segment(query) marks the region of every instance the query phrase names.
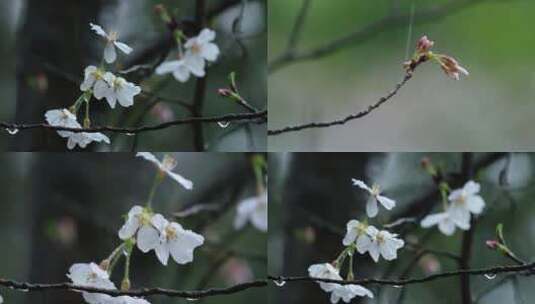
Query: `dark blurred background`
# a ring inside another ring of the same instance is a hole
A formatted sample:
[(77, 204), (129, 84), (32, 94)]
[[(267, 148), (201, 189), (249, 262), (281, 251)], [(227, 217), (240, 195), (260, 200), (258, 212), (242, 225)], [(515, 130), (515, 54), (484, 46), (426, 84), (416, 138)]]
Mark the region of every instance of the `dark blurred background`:
[[(371, 224), (381, 226), (400, 218), (421, 218), (430, 212), (439, 212), (440, 200), (433, 180), (419, 165), (423, 157), (428, 157), (452, 180), (451, 187), (463, 186), (454, 183), (463, 170), (463, 156), (458, 153), (288, 153), (270, 155), (270, 212), (269, 261), (268, 272), (273, 275), (296, 276), (307, 275), (310, 264), (332, 262), (344, 248), (342, 244), (346, 223), (351, 219), (362, 220), (365, 216), (365, 193), (352, 185), (351, 178), (361, 179), (369, 184), (378, 183), (384, 190), (384, 195), (397, 200), (397, 206), (391, 211), (380, 210), (378, 217), (371, 220)], [(486, 247), (484, 241), (495, 238), (496, 224), (503, 223), (505, 237), (509, 247), (524, 260), (533, 261), (535, 247), (535, 229), (533, 197), (535, 190), (533, 176), (535, 154), (476, 153), (471, 159), (474, 177), (481, 183), (481, 194), (487, 205), (476, 225), (470, 267), (476, 268), (510, 264), (514, 263)], [(415, 260), (416, 253), (409, 245), (397, 252), (399, 258), (389, 263), (381, 259), (377, 265), (366, 255), (356, 255), (356, 278), (378, 278), (418, 277), (438, 272), (457, 269), (457, 263), (439, 254), (425, 254), (419, 260)], [(460, 303), (459, 276), (400, 288), (368, 285), (376, 297), (371, 301), (356, 297), (351, 303), (400, 303), (399, 298), (402, 292), (404, 303)], [(479, 303), (532, 303), (535, 296), (533, 277), (519, 276), (517, 281), (501, 274), (490, 280), (483, 275), (471, 277), (472, 296)], [(400, 233), (406, 242), (417, 243), (424, 248), (460, 254), (462, 233), (458, 229), (454, 236), (446, 237), (435, 228), (422, 229), (410, 222), (387, 230)], [(313, 282), (288, 282), (282, 287), (271, 286), (272, 303), (329, 303), (329, 295)], [(411, 271), (405, 272), (412, 263)]]
[[(55, 153), (2, 153), (0, 157), (1, 176), (0, 233), (1, 254), (0, 277), (22, 281), (49, 283), (68, 281), (66, 274), (73, 263), (101, 262), (121, 242), (116, 234), (125, 221), (123, 217), (134, 204), (144, 205), (157, 170), (153, 164), (127, 153), (102, 154), (84, 153), (75, 155)], [(218, 207), (184, 218), (176, 218), (177, 222), (205, 237), (205, 244), (195, 250), (194, 262), (181, 266), (170, 260), (167, 267), (162, 266), (153, 252), (142, 254), (136, 248), (132, 257), (131, 280), (134, 288), (149, 286), (186, 290), (231, 286), (242, 282), (266, 277), (266, 234), (248, 226), (241, 230), (235, 230), (232, 225), (236, 211), (236, 205), (241, 199), (255, 195), (256, 183), (249, 154), (173, 153), (179, 163), (175, 171), (194, 181), (193, 191), (185, 190), (167, 177), (156, 193), (153, 209), (171, 219), (173, 213), (201, 204)], [(0, 288), (5, 303), (83, 303), (80, 294), (61, 291), (33, 292), (28, 293)], [(201, 299), (195, 303), (261, 303), (267, 297), (267, 290), (259, 288), (226, 296)], [(185, 299), (154, 296), (149, 299), (151, 303), (187, 303)], [(119, 262), (111, 278), (119, 287), (122, 276), (124, 262)]]
[[(321, 58), (288, 65), (270, 74), (269, 81), (270, 129), (311, 121), (329, 121), (363, 110), (393, 89), (403, 76), (402, 62), (412, 54), (417, 39), (426, 33), (435, 43), (434, 51), (455, 56), (472, 74), (458, 82), (447, 78), (436, 64), (427, 64), (418, 69), (413, 79), (387, 104), (365, 118), (351, 122), (344, 126), (298, 132), (269, 138), (270, 151), (492, 151), (531, 150), (535, 145), (531, 130), (535, 106), (535, 71), (532, 51), (535, 47), (535, 38), (533, 34), (535, 1), (527, 0), (389, 0), (364, 1), (344, 0), (330, 1), (312, 0), (296, 52), (307, 51), (360, 30), (389, 16), (406, 16), (366, 35), (361, 35), (362, 39), (346, 45), (338, 51)], [(289, 34), (303, 1), (271, 0), (269, 4), (269, 62), (273, 61), (286, 47)], [(423, 23), (418, 15), (445, 6), (455, 8), (440, 17), (427, 17)], [(415, 14), (412, 28), (410, 18), (413, 6)], [(412, 34), (408, 43), (409, 30)]]
[[(112, 28), (118, 31), (122, 40), (134, 48), (134, 52), (127, 57), (119, 56), (120, 64), (153, 64), (163, 52), (157, 51), (151, 56), (145, 56), (147, 50), (162, 50), (170, 36), (165, 26), (153, 10), (154, 5), (161, 3), (167, 6), (173, 14), (187, 26), (193, 24), (196, 1), (148, 0), (131, 0), (127, 1), (109, 0), (88, 1), (56, 0), (6, 0), (0, 2), (0, 63), (3, 68), (0, 72), (0, 121), (27, 123), (43, 122), (45, 110), (71, 105), (80, 94), (79, 86), (85, 66), (100, 62), (103, 49), (102, 41), (89, 28), (89, 22), (101, 24), (106, 30)], [(238, 105), (217, 95), (217, 89), (228, 86), (228, 76), (231, 71), (236, 71), (241, 93), (252, 105), (261, 110), (266, 108), (266, 13), (265, 0), (207, 0), (208, 26), (218, 32), (216, 41), (222, 53), (218, 61), (209, 68), (203, 116), (214, 116), (245, 111)], [(182, 85), (169, 75), (152, 77), (140, 83), (144, 90), (163, 98), (161, 102), (156, 102), (152, 96), (137, 96), (134, 107), (111, 110), (105, 102), (93, 102), (94, 117), (93, 124), (100, 125), (138, 126), (144, 124), (154, 124), (191, 115), (174, 100), (192, 101), (195, 79)], [(137, 137), (111, 134), (112, 145), (91, 145), (88, 150), (119, 151), (130, 151), (136, 140), (137, 150), (170, 151), (193, 151), (192, 126), (186, 125), (143, 134)], [(206, 149), (221, 151), (264, 151), (266, 146), (265, 124), (236, 124), (223, 128), (215, 124), (205, 124)], [(65, 142), (52, 131), (39, 130), (20, 132), (14, 137), (3, 131), (0, 135), (0, 148), (4, 150), (29, 151), (42, 150), (51, 151), (66, 150)], [(243, 11), (240, 34), (233, 33), (233, 24)], [(138, 83), (134, 73), (125, 78)]]

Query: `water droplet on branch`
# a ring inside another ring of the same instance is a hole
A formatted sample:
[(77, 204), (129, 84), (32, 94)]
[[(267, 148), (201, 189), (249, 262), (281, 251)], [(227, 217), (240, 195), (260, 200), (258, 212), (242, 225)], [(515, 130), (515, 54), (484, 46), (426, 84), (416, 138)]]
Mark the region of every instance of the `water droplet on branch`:
[(217, 123), (220, 127), (224, 129), (225, 128), (226, 128), (230, 126), (230, 122), (225, 121), (221, 121)]
[(11, 135), (16, 135), (19, 131), (20, 130), (16, 128), (12, 129), (8, 128), (5, 130)]
[(285, 285), (286, 283), (287, 282), (282, 279), (275, 279), (277, 280), (273, 280), (274, 284), (279, 287), (281, 287)]
[(497, 275), (494, 273), (487, 273), (489, 274), (484, 274), (484, 277), (489, 280), (491, 280), (495, 279)]

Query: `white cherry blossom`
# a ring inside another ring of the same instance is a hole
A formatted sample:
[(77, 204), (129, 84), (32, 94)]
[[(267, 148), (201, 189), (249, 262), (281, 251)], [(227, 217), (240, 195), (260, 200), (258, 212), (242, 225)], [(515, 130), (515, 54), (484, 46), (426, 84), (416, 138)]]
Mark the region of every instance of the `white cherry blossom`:
[[(67, 275), (68, 278), (76, 285), (87, 287), (92, 287), (102, 289), (107, 289), (112, 290), (116, 289), (115, 285), (110, 280), (107, 272), (94, 263), (79, 263), (71, 266)], [(105, 294), (82, 292), (85, 301), (91, 304), (99, 304), (106, 303), (113, 298)]]
[(343, 240), (343, 245), (348, 246), (354, 243), (356, 244), (357, 251), (362, 254), (367, 251), (366, 245), (370, 243), (371, 241), (370, 237), (367, 232), (368, 225), (365, 224), (356, 220), (350, 220), (346, 225), (346, 234)]
[(370, 255), (375, 262), (378, 262), (380, 256), (382, 255), (385, 260), (393, 260), (397, 258), (397, 250), (404, 246), (404, 242), (402, 239), (398, 239), (396, 234), (393, 234), (385, 230), (380, 231), (373, 226), (368, 226), (367, 231), (370, 238), (369, 242), (365, 238), (361, 245), (364, 250), (368, 251)]
[(177, 161), (169, 155), (165, 155), (163, 160), (159, 161), (152, 153), (148, 152), (139, 152), (135, 155), (138, 157), (141, 157), (155, 164), (159, 169), (163, 173), (167, 175), (188, 190), (191, 190), (193, 187), (193, 182), (176, 173), (171, 171), (177, 166)]
[(146, 300), (141, 298), (126, 296), (118, 296), (120, 297), (115, 297), (106, 302), (106, 304), (149, 304), (151, 303)]
[(105, 135), (101, 133), (97, 132), (72, 132), (68, 137), (67, 148), (73, 150), (77, 145), (81, 148), (86, 148), (90, 143), (95, 142), (102, 142), (110, 144), (110, 139)]
[(433, 226), (438, 225), (439, 230), (444, 234), (448, 236), (453, 235), (457, 227), (463, 230), (468, 230), (470, 227), (470, 218), (461, 214), (463, 216), (457, 218), (452, 216), (452, 213), (446, 211), (444, 212), (438, 213), (426, 216), (421, 222), (421, 226), (424, 228), (428, 228)]
[(131, 47), (124, 43), (118, 41), (118, 33), (114, 31), (110, 32), (111, 33), (106, 33), (101, 26), (91, 23), (90, 24), (91, 29), (98, 35), (106, 39), (107, 43), (104, 52), (104, 57), (105, 61), (109, 64), (113, 63), (116, 60), (117, 56), (115, 48), (117, 48), (125, 54), (130, 54), (133, 50)]
[[(64, 127), (75, 128), (81, 128), (81, 125), (77, 121), (76, 116), (67, 109), (53, 109), (55, 110), (50, 110), (45, 113), (45, 118), (48, 124), (52, 126)], [(74, 132), (64, 131), (56, 131), (62, 137), (69, 137)]]
[(243, 200), (238, 204), (236, 218), (235, 216), (234, 225), (235, 229), (242, 229), (248, 221), (256, 228), (261, 231), (266, 232), (268, 229), (268, 196), (267, 192), (263, 192), (263, 193), (257, 196), (248, 198)]
[(104, 93), (106, 89), (109, 85), (104, 77), (107, 73), (105, 71), (95, 66), (90, 65), (85, 68), (84, 73), (84, 79), (80, 86), (80, 91), (85, 92), (89, 90), (93, 90), (96, 98), (100, 100), (104, 97)]
[(134, 206), (128, 213), (127, 219), (124, 225), (119, 229), (118, 235), (120, 239), (125, 240), (132, 238), (137, 234), (136, 242), (137, 246), (142, 252), (146, 253), (155, 248), (158, 244), (158, 240), (160, 235), (158, 229), (152, 225), (151, 218), (152, 220), (153, 214), (148, 210), (140, 206)]
[(352, 181), (354, 186), (357, 186), (362, 189), (367, 191), (370, 195), (367, 202), (366, 206), (366, 210), (368, 217), (372, 218), (376, 216), (378, 212), (378, 201), (385, 209), (390, 210), (395, 207), (396, 203), (395, 201), (391, 199), (381, 195), (381, 191), (378, 185), (374, 184), (371, 188), (362, 181), (353, 178)]
[(105, 98), (112, 109), (114, 108), (117, 102), (124, 107), (128, 107), (133, 105), (135, 96), (141, 93), (141, 88), (133, 83), (126, 81), (124, 78), (116, 76), (110, 72), (106, 72), (103, 78), (107, 84), (98, 87), (98, 89), (96, 84), (94, 94), (97, 99)]
[[(335, 268), (332, 264), (328, 263), (323, 263), (321, 264), (315, 264), (311, 265), (308, 269), (309, 277), (314, 278), (327, 279), (338, 280), (342, 280), (342, 278), (339, 274), (339, 270)], [(335, 283), (321, 282), (317, 282), (324, 291), (329, 292), (333, 291), (336, 287), (341, 285)]]
[(374, 296), (372, 292), (366, 288), (360, 285), (352, 284), (346, 285), (337, 285), (334, 289), (331, 294), (330, 300), (332, 304), (336, 304), (341, 298), (345, 303), (349, 303), (354, 297), (359, 296), (363, 297), (366, 296), (373, 298)]
[(188, 39), (184, 46), (185, 46), (186, 50), (185, 57), (186, 64), (195, 75), (201, 74), (203, 75), (198, 77), (204, 76), (205, 61), (212, 62), (216, 61), (220, 53), (218, 46), (212, 42), (216, 38), (216, 33), (209, 29), (203, 29), (198, 36)]
[(448, 197), (449, 201), (451, 202), (448, 211), (451, 214), (452, 218), (460, 219), (463, 218), (470, 218), (470, 213), (477, 215), (481, 213), (485, 207), (485, 203), (482, 197), (478, 194), (480, 190), (480, 185), (473, 181), (469, 181), (460, 189), (456, 189), (451, 192)]
[(146, 242), (151, 243), (159, 241), (155, 249), (156, 254), (158, 258), (163, 265), (167, 265), (169, 254), (179, 264), (186, 264), (193, 261), (193, 255), (194, 249), (200, 246), (204, 243), (204, 237), (190, 230), (186, 230), (179, 224), (175, 222), (169, 222), (162, 215), (157, 214), (151, 219), (152, 224), (158, 229), (160, 234), (158, 240), (151, 239)]
[[(155, 73), (158, 75), (172, 74), (176, 80), (183, 83), (187, 82), (190, 78), (191, 71), (184, 59), (180, 59), (178, 60), (174, 60), (165, 62), (160, 65), (156, 68)], [(204, 72), (202, 76), (200, 77), (204, 76)]]

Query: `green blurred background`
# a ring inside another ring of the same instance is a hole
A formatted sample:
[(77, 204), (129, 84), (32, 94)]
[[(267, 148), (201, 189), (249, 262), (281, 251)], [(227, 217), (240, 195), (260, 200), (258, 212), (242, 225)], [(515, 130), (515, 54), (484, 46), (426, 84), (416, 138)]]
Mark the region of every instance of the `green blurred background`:
[[(401, 217), (420, 217), (427, 212), (440, 212), (439, 196), (435, 195), (433, 199), (422, 199), (437, 189), (431, 178), (419, 165), (423, 157), (429, 157), (434, 164), (453, 177), (461, 171), (462, 156), (458, 153), (281, 153), (270, 155), (270, 204), (269, 215), (270, 231), (268, 243), (268, 272), (273, 275), (294, 276), (308, 275), (307, 269), (311, 264), (332, 262), (343, 249), (342, 241), (349, 219), (365, 219), (365, 193), (352, 185), (351, 178), (361, 179), (368, 184), (378, 183), (382, 188), (384, 195), (397, 201), (396, 207), (390, 211), (381, 208), (377, 217), (371, 220), (371, 224), (381, 226)], [(535, 192), (535, 181), (532, 176), (535, 169), (535, 154), (494, 154), (476, 153), (473, 163), (481, 168), (475, 172), (476, 179), (481, 185), (481, 195), (486, 202), (486, 206), (475, 227), (470, 267), (475, 268), (515, 264), (497, 252), (487, 248), (484, 241), (496, 238), (495, 229), (498, 223), (503, 223), (505, 238), (510, 249), (525, 261), (533, 262), (535, 247), (535, 223), (533, 219), (535, 208), (532, 199)], [(412, 303), (454, 304), (461, 303), (458, 276), (419, 284), (414, 284), (401, 288), (387, 286), (367, 285), (376, 294), (373, 300), (354, 299), (351, 303)], [(535, 292), (532, 287), (535, 282), (533, 276), (520, 275), (516, 281), (507, 278), (507, 274), (500, 274), (491, 280), (482, 275), (471, 277), (471, 289), (474, 303), (483, 304), (497, 304), (506, 303), (525, 304), (534, 302)], [(355, 260), (356, 278), (400, 278), (417, 254), (406, 246), (398, 252), (398, 259), (390, 262), (381, 259), (377, 265), (368, 255), (357, 255)], [(387, 230), (402, 234), (406, 242), (417, 242), (425, 248), (460, 254), (462, 234), (458, 229), (452, 237), (443, 236), (437, 228), (423, 229), (410, 223)], [(272, 286), (270, 292), (272, 303), (290, 304), (305, 303), (329, 303), (329, 295), (313, 282), (288, 282), (281, 287)], [(412, 278), (457, 269), (457, 263), (443, 256), (435, 254), (425, 254), (406, 275)], [(403, 291), (404, 301), (397, 301)], [(509, 169), (504, 171), (509, 156)], [(455, 189), (460, 185), (449, 184)]]
[[(423, 24), (413, 24), (409, 47), (411, 56), (417, 39), (425, 34), (435, 41), (434, 51), (455, 56), (472, 74), (458, 82), (446, 77), (436, 64), (425, 64), (416, 71), (415, 76), (399, 94), (372, 114), (344, 126), (310, 130), (270, 137), (268, 141), (270, 151), (467, 151), (530, 150), (535, 146), (535, 139), (532, 135), (532, 122), (535, 111), (535, 73), (533, 56), (535, 45), (535, 35), (533, 35), (535, 2), (526, 0), (388, 0), (366, 1), (342, 0), (330, 1), (312, 0), (308, 16), (297, 51), (312, 49), (363, 27), (391, 14), (411, 15), (412, 6), (417, 17), (419, 12), (447, 4), (468, 5), (444, 18), (437, 18)], [(406, 58), (410, 18), (406, 17), (401, 23), (369, 36), (365, 41), (359, 42), (323, 58), (290, 65), (271, 73), (269, 77), (269, 128), (273, 129), (304, 122), (333, 120), (364, 109), (394, 88), (403, 76), (402, 63)], [(269, 4), (269, 63), (284, 51), (288, 36), (302, 1), (271, 0)]]
[[(180, 20), (191, 25), (194, 20), (195, 1), (149, 0), (107, 0), (85, 1), (57, 0), (5, 0), (0, 3), (0, 64), (3, 68), (0, 72), (0, 121), (27, 123), (43, 122), (45, 110), (71, 105), (80, 94), (79, 86), (85, 66), (101, 62), (103, 46), (98, 37), (90, 31), (89, 22), (98, 23), (107, 29), (112, 28), (118, 31), (122, 40), (135, 49), (129, 57), (119, 56), (118, 62), (123, 63), (138, 56), (144, 49), (155, 44), (168, 34), (165, 26), (154, 12), (154, 5), (162, 3)], [(236, 71), (241, 93), (252, 105), (261, 110), (266, 108), (267, 94), (265, 69), (266, 65), (266, 15), (265, 0), (207, 0), (207, 11), (219, 11), (209, 21), (209, 27), (217, 32), (216, 42), (221, 50), (221, 57), (209, 69), (203, 115), (208, 116), (245, 112), (242, 107), (217, 95), (217, 89), (228, 86), (228, 76), (231, 71)], [(164, 98), (162, 102), (157, 103), (142, 120), (138, 119), (154, 99), (137, 95), (134, 107), (111, 110), (105, 102), (93, 102), (93, 124), (98, 125), (137, 126), (141, 124), (156, 124), (166, 121), (190, 116), (189, 112), (179, 106), (173, 99), (192, 100), (194, 90), (194, 78), (185, 84), (175, 81), (171, 75), (153, 77), (140, 83), (143, 89)], [(139, 150), (168, 151), (192, 151), (192, 128), (186, 125), (143, 134), (137, 137), (111, 134), (113, 145), (91, 145), (87, 151), (130, 151), (134, 147)], [(213, 124), (205, 124), (206, 149), (212, 151), (262, 151), (266, 149), (265, 124), (253, 124), (246, 126), (236, 123), (226, 128)], [(15, 151), (57, 151), (66, 149), (64, 141), (52, 131), (23, 131), (12, 137), (5, 131), (0, 132), (0, 149)], [(244, 3), (240, 34), (234, 34), (232, 30), (234, 22), (243, 9), (240, 3)], [(151, 64), (158, 58), (158, 53), (143, 64)], [(136, 75), (127, 75), (128, 80), (135, 81)]]
[[(0, 277), (14, 280), (46, 283), (65, 282), (69, 267), (75, 263), (101, 262), (121, 242), (116, 234), (125, 221), (123, 217), (134, 204), (144, 205), (156, 172), (154, 164), (126, 153), (83, 153), (79, 154), (43, 153), (2, 153), (0, 157), (1, 176), (0, 233)], [(241, 230), (235, 230), (232, 225), (236, 211), (236, 205), (242, 199), (255, 195), (256, 182), (249, 154), (173, 153), (179, 164), (175, 171), (194, 181), (194, 189), (188, 192), (169, 178), (165, 178), (153, 201), (153, 210), (171, 219), (173, 213), (201, 204), (218, 207), (184, 218), (176, 218), (177, 223), (205, 236), (205, 244), (195, 250), (193, 263), (178, 265), (171, 258), (167, 267), (160, 264), (153, 251), (144, 255), (136, 248), (132, 257), (131, 276), (132, 288), (147, 287), (161, 287), (181, 290), (204, 289), (214, 287), (224, 287), (266, 276), (267, 234), (259, 231), (249, 225)], [(65, 291), (23, 292), (0, 287), (0, 292), (6, 303), (83, 303), (80, 294)], [(267, 289), (257, 288), (226, 296), (201, 299), (195, 303), (261, 303), (267, 296)], [(154, 296), (149, 298), (150, 303), (188, 303), (185, 299)], [(122, 279), (124, 262), (120, 260), (111, 278), (119, 286)]]

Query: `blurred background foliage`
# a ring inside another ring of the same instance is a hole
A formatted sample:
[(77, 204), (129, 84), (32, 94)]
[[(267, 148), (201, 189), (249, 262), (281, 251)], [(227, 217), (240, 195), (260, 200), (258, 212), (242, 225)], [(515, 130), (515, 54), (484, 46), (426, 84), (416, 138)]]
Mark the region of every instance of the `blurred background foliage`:
[[(0, 233), (0, 277), (21, 281), (49, 283), (68, 281), (66, 274), (73, 263), (101, 262), (121, 242), (116, 234), (124, 222), (124, 216), (134, 204), (144, 205), (156, 172), (154, 164), (126, 153), (103, 154), (87, 153), (75, 155), (55, 153), (2, 153), (0, 157), (1, 176)], [(205, 244), (195, 250), (194, 262), (181, 266), (170, 260), (167, 267), (162, 266), (152, 251), (146, 255), (135, 249), (132, 259), (131, 274), (132, 288), (149, 286), (185, 290), (225, 287), (266, 276), (267, 235), (249, 225), (240, 230), (235, 230), (232, 225), (236, 211), (236, 204), (242, 199), (256, 195), (256, 180), (251, 164), (251, 154), (173, 153), (179, 164), (175, 171), (194, 181), (194, 189), (188, 192), (167, 177), (160, 186), (153, 202), (153, 210), (169, 218), (176, 212), (201, 204), (211, 204), (218, 208), (182, 218), (176, 218), (177, 222), (205, 237)], [(57, 291), (27, 293), (1, 288), (5, 303), (83, 303), (82, 297), (77, 293)], [(227, 296), (201, 299), (195, 303), (249, 303), (267, 298), (267, 289), (253, 289)], [(151, 303), (188, 303), (185, 299), (154, 296), (149, 299)], [(122, 259), (111, 277), (118, 287), (122, 279), (123, 263)]]
[[(371, 115), (343, 126), (297, 132), (268, 138), (271, 151), (416, 151), (489, 151), (533, 148), (535, 143), (531, 130), (533, 113), (535, 113), (535, 72), (532, 59), (535, 40), (531, 30), (535, 24), (532, 13), (535, 9), (535, 2), (526, 0), (393, 0), (359, 1), (346, 0), (326, 1), (312, 0), (297, 52), (309, 50), (350, 33), (391, 14), (410, 15), (413, 7), (416, 17), (419, 12), (446, 4), (468, 4), (464, 8), (442, 18), (436, 18), (424, 24), (414, 24), (408, 45), (410, 17), (400, 24), (372, 34), (363, 42), (350, 45), (331, 55), (286, 66), (269, 75), (270, 130), (302, 122), (333, 120), (364, 109), (394, 88), (403, 76), (402, 63), (412, 53), (417, 39), (425, 34), (435, 41), (434, 51), (455, 56), (472, 74), (460, 81), (448, 80), (436, 64), (426, 64), (417, 70), (415, 76), (394, 99)], [(269, 0), (269, 62), (273, 61), (284, 49), (295, 18), (303, 1)]]
[[(419, 165), (423, 157), (428, 157), (446, 173), (458, 173), (461, 169), (461, 153), (288, 153), (270, 155), (270, 207), (269, 211), (270, 233), (268, 242), (269, 258), (268, 273), (275, 275), (294, 276), (306, 275), (310, 264), (332, 262), (344, 248), (342, 244), (346, 223), (352, 219), (362, 220), (365, 216), (366, 193), (351, 185), (351, 178), (361, 179), (370, 184), (376, 183), (380, 185), (386, 196), (397, 200), (397, 206), (389, 212), (381, 208), (377, 218), (372, 219), (371, 224), (382, 226), (401, 216), (418, 217), (431, 206), (433, 213), (439, 211), (440, 200), (420, 200), (436, 187), (431, 178)], [(532, 200), (535, 191), (533, 175), (535, 164), (535, 154), (491, 154), (479, 153), (474, 156), (474, 163), (488, 162), (475, 173), (475, 179), (481, 183), (481, 194), (486, 202), (486, 207), (476, 224), (470, 268), (515, 264), (497, 252), (487, 248), (484, 241), (496, 238), (495, 229), (498, 223), (503, 223), (505, 237), (510, 248), (523, 259), (532, 262), (534, 249), (535, 223), (532, 218), (535, 210)], [(401, 303), (397, 298), (404, 292), (404, 303), (430, 303), (441, 304), (460, 303), (459, 276), (419, 284), (408, 285), (402, 288), (369, 286), (376, 296), (373, 300), (355, 299), (350, 303)], [(490, 279), (482, 275), (471, 277), (471, 288), (473, 297), (480, 304), (505, 303), (528, 304), (535, 300), (535, 292), (531, 286), (535, 281), (532, 276), (518, 276), (518, 280), (506, 279), (507, 275), (503, 274)], [(460, 254), (462, 233), (458, 230), (451, 238), (441, 234), (437, 228), (425, 229), (410, 223), (387, 230), (403, 234), (406, 242), (417, 242), (425, 248)], [(355, 262), (356, 278), (399, 278), (416, 256), (415, 251), (406, 246), (398, 252), (398, 259), (391, 262), (382, 260), (376, 265), (368, 255), (358, 255)], [(271, 286), (272, 303), (329, 303), (329, 295), (322, 291), (317, 284), (306, 282), (288, 282), (282, 287)], [(407, 277), (418, 277), (438, 272), (457, 269), (457, 263), (443, 256), (435, 254), (424, 254)], [(425, 205), (410, 209), (412, 203), (419, 200)], [(508, 169), (504, 171), (507, 161), (510, 156)], [(498, 181), (502, 174), (502, 184)]]
[[(0, 64), (4, 67), (0, 73), (0, 119), (4, 121), (26, 123), (43, 122), (45, 110), (72, 104), (79, 95), (79, 82), (66, 80), (64, 76), (82, 79), (84, 66), (100, 62), (103, 48), (101, 42), (89, 29), (89, 22), (99, 23), (105, 27), (119, 30), (121, 39), (134, 47), (134, 53), (127, 57), (122, 56), (118, 59), (120, 64), (134, 58), (146, 48), (158, 41), (168, 31), (153, 11), (154, 5), (164, 3), (179, 19), (190, 23), (194, 21), (195, 1), (149, 0), (110, 0), (88, 1), (52, 0), (5, 0), (0, 3)], [(217, 89), (228, 86), (228, 76), (231, 71), (236, 71), (241, 93), (251, 104), (261, 110), (266, 108), (267, 94), (265, 70), (266, 64), (266, 13), (265, 0), (250, 0), (245, 3), (240, 35), (232, 32), (234, 22), (241, 12), (241, 2), (224, 10), (209, 22), (209, 26), (217, 32), (217, 41), (222, 53), (218, 61), (209, 68), (203, 115), (208, 116), (244, 112), (243, 108), (232, 102), (217, 95)], [(140, 83), (143, 89), (164, 98), (143, 116), (144, 110), (154, 99), (138, 95), (134, 107), (110, 109), (104, 102), (93, 102), (94, 124), (109, 125), (135, 126), (139, 124), (154, 124), (189, 116), (189, 112), (177, 104), (174, 100), (192, 101), (195, 78), (183, 85), (168, 75), (152, 77)], [(248, 128), (241, 124), (232, 124), (225, 129), (215, 124), (205, 124), (206, 149), (218, 151), (262, 151), (266, 149), (265, 124), (251, 124)], [(137, 149), (159, 151), (193, 151), (191, 126), (185, 125), (140, 135), (137, 139)], [(6, 132), (0, 133), (0, 148), (19, 151), (40, 150), (65, 150), (64, 141), (51, 131), (40, 130), (20, 133), (12, 137)], [(92, 145), (90, 149), (108, 151), (130, 151), (135, 137), (112, 134), (112, 145)], [(229, 2), (228, 0), (207, 0), (208, 10)], [(156, 54), (149, 64), (159, 58)], [(126, 79), (133, 80), (131, 75)]]

